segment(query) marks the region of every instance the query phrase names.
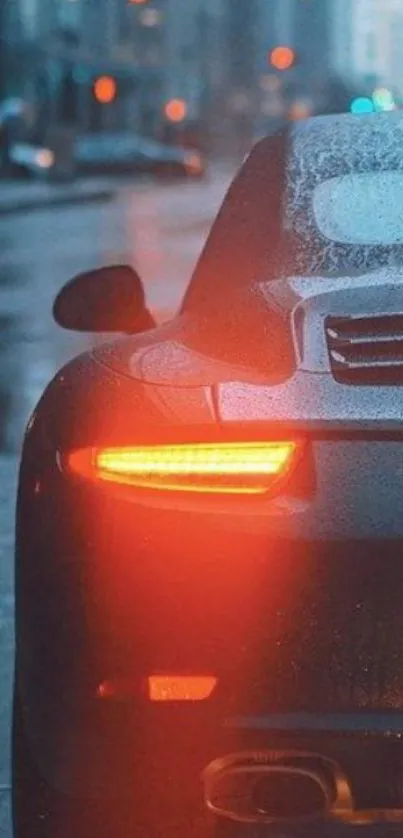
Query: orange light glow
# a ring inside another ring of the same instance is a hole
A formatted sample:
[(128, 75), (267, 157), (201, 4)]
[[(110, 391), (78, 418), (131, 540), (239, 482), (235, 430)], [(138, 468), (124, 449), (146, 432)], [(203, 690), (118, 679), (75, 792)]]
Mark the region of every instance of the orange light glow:
[(271, 442), (206, 444), (160, 445), (155, 446), (95, 448), (81, 449), (70, 453), (67, 459), (67, 466), (69, 471), (84, 478), (130, 485), (140, 488), (194, 492), (241, 494), (262, 494), (268, 491), (274, 480), (285, 475), (293, 462), (298, 447), (296, 442), (286, 441)]
[(295, 55), (294, 50), (287, 46), (278, 46), (271, 51), (270, 56), (270, 63), (275, 69), (283, 71), (289, 69), (293, 66), (295, 59)]
[(128, 0), (129, 4), (136, 5), (144, 5), (149, 1), (147, 0)]
[(187, 106), (185, 101), (181, 99), (172, 99), (168, 102), (167, 102), (164, 108), (164, 113), (168, 120), (174, 123), (178, 123), (182, 122), (185, 118), (187, 114)]
[(156, 702), (195, 701), (200, 701), (208, 699), (212, 694), (217, 684), (217, 678), (211, 675), (152, 675), (147, 679), (148, 689), (148, 696), (151, 701)]
[(193, 153), (189, 153), (186, 158), (186, 167), (190, 175), (200, 175), (203, 171), (203, 164), (200, 155), (195, 152)]
[(312, 110), (308, 104), (303, 102), (296, 102), (291, 105), (288, 115), (289, 119), (293, 121), (296, 121), (305, 119), (312, 115)]
[(52, 150), (46, 149), (41, 149), (36, 153), (35, 157), (35, 161), (40, 168), (47, 169), (51, 168), (55, 162), (55, 156)]
[(110, 76), (101, 76), (94, 82), (94, 95), (97, 101), (102, 104), (106, 104), (111, 103), (115, 99), (117, 92), (117, 87), (115, 79)]

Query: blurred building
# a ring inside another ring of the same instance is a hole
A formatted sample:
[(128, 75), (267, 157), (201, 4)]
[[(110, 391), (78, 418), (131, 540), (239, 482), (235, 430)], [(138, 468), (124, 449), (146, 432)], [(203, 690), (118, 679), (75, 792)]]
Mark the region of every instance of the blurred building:
[(257, 7), (258, 18), (256, 26), (257, 32), (257, 67), (259, 74), (268, 69), (268, 57), (272, 49), (279, 43), (286, 43), (290, 35), (290, 23), (289, 18), (290, 0), (273, 0), (269, 3), (264, 0), (258, 0), (258, 9)]
[(384, 53), (386, 45), (385, 35), (391, 23), (391, 7), (397, 4), (386, 0), (356, 0), (350, 13), (351, 21), (351, 47), (349, 72), (356, 78), (364, 80), (368, 79), (379, 80), (384, 76), (386, 63), (388, 59)]
[(342, 79), (350, 79), (352, 74), (354, 45), (354, 33), (355, 17), (352, 0), (333, 0), (330, 12), (330, 46), (334, 71)]
[(197, 118), (216, 89), (220, 87), (223, 79), (223, 51), (222, 47), (223, 27), (223, 0), (166, 0), (164, 9), (166, 98), (180, 98), (186, 102), (187, 112), (190, 118)]
[(256, 55), (259, 44), (260, 18), (260, 0), (239, 0), (235, 1), (227, 0), (225, 18), (225, 26), (228, 56), (228, 75), (229, 81), (234, 88), (243, 88), (249, 90), (254, 87), (256, 79)]
[(328, 76), (332, 72), (333, 58), (331, 47), (331, 10), (334, 2), (339, 2), (336, 0), (294, 0), (291, 12), (291, 18), (293, 31), (292, 36), (292, 44), (297, 54), (297, 69), (299, 74), (308, 84)]
[[(222, 0), (107, 0), (53, 0), (75, 8), (75, 28), (79, 35), (81, 60), (78, 75), (84, 80), (86, 67), (98, 65), (98, 72), (113, 75), (117, 80), (117, 96), (115, 102), (102, 109), (97, 109), (102, 118), (100, 127), (132, 128), (147, 134), (158, 133), (158, 124), (164, 121), (164, 106), (174, 98), (184, 102), (186, 119), (198, 119), (221, 84), (222, 77), (221, 20)], [(81, 109), (82, 118), (91, 111), (91, 101), (83, 93)]]
[[(324, 85), (334, 72), (333, 63), (334, 59), (331, 38), (331, 16), (332, 6), (339, 0), (259, 0), (259, 42), (258, 57), (260, 98), (258, 135), (271, 130), (275, 130), (279, 122), (288, 116), (292, 118), (301, 118), (315, 112), (319, 101), (323, 96)], [(281, 67), (278, 63), (289, 58), (291, 62), (288, 68)], [(274, 58), (274, 51), (277, 47), (278, 56)], [(346, 0), (351, 4), (355, 0)]]
[(228, 141), (233, 141), (236, 154), (243, 154), (250, 145), (250, 139), (253, 132), (253, 125), (259, 105), (259, 90), (258, 86), (259, 68), (262, 47), (261, 30), (261, 0), (225, 0), (223, 51), (226, 65), (226, 79), (223, 115), (227, 120), (227, 129)]
[[(333, 59), (331, 45), (331, 13), (333, 5), (340, 1), (338, 0), (273, 0), (259, 0), (260, 36), (260, 55), (266, 59), (272, 48), (279, 45), (288, 46), (295, 50), (296, 54), (295, 74), (306, 80), (314, 79), (327, 73)], [(355, 0), (346, 0), (351, 5)]]
[(24, 89), (25, 81), (29, 83), (30, 70), (35, 64), (36, 57), (35, 52), (32, 48), (34, 33), (35, 11), (27, 0), (0, 0), (0, 99), (9, 95), (20, 95)]
[(402, 58), (403, 28), (403, 5), (402, 0), (342, 0), (333, 0), (333, 20), (332, 33), (333, 47), (339, 72), (346, 78), (353, 79), (356, 84), (361, 84), (367, 89), (381, 84), (389, 87), (401, 96), (403, 95), (403, 62)]
[[(28, 69), (17, 60), (21, 90), (36, 101), (43, 125), (65, 118), (76, 123), (79, 131), (106, 129), (121, 130), (131, 129), (154, 134), (166, 117), (166, 104), (175, 99), (183, 100), (186, 120), (220, 121), (228, 93), (244, 82), (252, 88), (256, 73), (257, 6), (261, 0), (133, 0), (0, 0), (0, 7), (6, 3), (13, 14), (7, 24), (6, 43), (28, 44), (37, 57)], [(99, 103), (94, 95), (94, 81), (101, 75), (112, 76), (116, 84), (116, 97), (108, 103)]]
[(26, 39), (31, 41), (48, 37), (57, 24), (58, 12), (58, 2), (55, 0), (15, 0), (14, 4), (20, 21), (21, 28)]

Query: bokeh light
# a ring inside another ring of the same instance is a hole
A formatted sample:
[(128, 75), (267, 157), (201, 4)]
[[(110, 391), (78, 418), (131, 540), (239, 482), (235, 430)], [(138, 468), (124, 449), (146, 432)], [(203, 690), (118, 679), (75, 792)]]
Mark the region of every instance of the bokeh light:
[(275, 69), (284, 71), (291, 68), (295, 61), (295, 53), (293, 49), (287, 46), (278, 46), (271, 51), (270, 56), (270, 63)]
[(97, 101), (102, 104), (107, 104), (111, 102), (115, 99), (117, 91), (117, 87), (115, 79), (110, 76), (101, 76), (94, 82), (94, 95)]
[(173, 98), (166, 103), (164, 108), (164, 112), (166, 117), (170, 122), (177, 123), (182, 122), (185, 118), (187, 114), (187, 104), (183, 99), (179, 99)]
[(395, 109), (395, 102), (394, 97), (392, 93), (389, 89), (385, 88), (378, 88), (374, 90), (372, 98), (376, 109), (380, 111), (389, 111)]
[(374, 111), (374, 105), (372, 100), (368, 97), (358, 97), (353, 100), (350, 107), (351, 113), (357, 115), (373, 113)]

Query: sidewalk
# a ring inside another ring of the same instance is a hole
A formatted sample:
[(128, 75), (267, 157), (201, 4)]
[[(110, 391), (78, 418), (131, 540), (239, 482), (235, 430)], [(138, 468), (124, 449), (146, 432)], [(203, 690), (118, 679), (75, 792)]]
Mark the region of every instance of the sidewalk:
[(9, 215), (21, 212), (26, 212), (52, 206), (110, 200), (114, 197), (118, 189), (117, 183), (111, 178), (87, 178), (77, 180), (71, 183), (50, 183), (34, 181), (0, 180), (0, 216)]

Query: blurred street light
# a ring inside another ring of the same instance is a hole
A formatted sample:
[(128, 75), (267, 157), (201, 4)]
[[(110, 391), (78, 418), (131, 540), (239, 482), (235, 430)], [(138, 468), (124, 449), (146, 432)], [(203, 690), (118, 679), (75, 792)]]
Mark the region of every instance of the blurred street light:
[(185, 101), (181, 99), (177, 99), (173, 98), (165, 104), (164, 111), (166, 118), (171, 122), (175, 123), (179, 123), (183, 121), (186, 117), (188, 109)]
[(283, 71), (290, 69), (294, 65), (296, 57), (294, 50), (290, 47), (286, 46), (277, 46), (270, 52), (269, 59), (271, 66), (278, 70)]
[(128, 3), (132, 5), (144, 5), (149, 1), (147, 0), (128, 0)]
[(95, 99), (102, 104), (109, 104), (116, 98), (117, 90), (117, 85), (115, 79), (110, 76), (101, 76), (96, 79), (93, 87)]

